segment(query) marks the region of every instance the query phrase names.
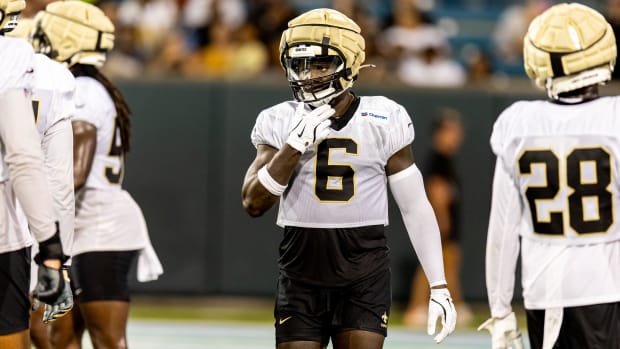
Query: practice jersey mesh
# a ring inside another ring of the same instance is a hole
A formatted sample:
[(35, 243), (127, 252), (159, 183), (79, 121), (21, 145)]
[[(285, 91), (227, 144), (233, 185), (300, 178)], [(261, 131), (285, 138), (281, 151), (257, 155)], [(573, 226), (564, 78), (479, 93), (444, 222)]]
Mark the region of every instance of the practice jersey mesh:
[[(387, 178), (385, 172), (385, 166), (388, 160), (394, 153), (411, 144), (414, 138), (414, 128), (410, 117), (402, 106), (387, 98), (379, 96), (362, 96), (358, 108), (345, 126), (339, 130), (331, 129), (328, 138), (311, 148), (302, 155), (287, 189), (281, 198), (277, 222), (281, 226), (292, 226), (314, 228), (341, 228), (388, 224)], [(258, 116), (251, 138), (254, 145), (266, 144), (279, 149), (284, 145), (291, 129), (294, 125), (294, 114), (298, 102), (288, 101), (262, 111)]]

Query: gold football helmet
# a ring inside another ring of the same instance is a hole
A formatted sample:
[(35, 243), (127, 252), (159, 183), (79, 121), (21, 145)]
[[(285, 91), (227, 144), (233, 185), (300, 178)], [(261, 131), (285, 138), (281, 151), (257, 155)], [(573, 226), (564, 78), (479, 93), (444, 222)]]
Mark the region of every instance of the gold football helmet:
[(107, 51), (112, 50), (114, 43), (114, 25), (106, 15), (96, 6), (78, 0), (55, 1), (47, 5), (45, 10), (38, 13), (35, 18), (35, 29), (33, 37), (33, 45), (36, 51), (47, 55), (51, 58), (65, 64), (69, 67), (77, 63), (101, 67), (105, 61)]
[(552, 6), (532, 21), (524, 40), (524, 64), (527, 75), (535, 81), (537, 85), (546, 89), (550, 98), (557, 99), (559, 94), (592, 85), (604, 83), (611, 79), (611, 74), (614, 68), (617, 54), (616, 43), (613, 31), (610, 25), (601, 14), (586, 6), (576, 3), (563, 3)]
[(13, 30), (17, 26), (18, 22), (18, 18), (20, 14), (24, 9), (26, 5), (25, 0), (0, 0), (0, 35)]
[(322, 8), (309, 11), (295, 18), (288, 23), (288, 29), (283, 32), (280, 44), (280, 59), (296, 100), (308, 103), (316, 107), (327, 103), (352, 86), (358, 75), (361, 66), (365, 58), (365, 42), (362, 36), (360, 27), (352, 20), (336, 10)]
[(21, 38), (26, 40), (30, 42), (31, 40), (31, 36), (35, 27), (35, 23), (33, 19), (24, 18), (20, 18), (17, 25), (14, 29), (10, 31), (5, 34), (7, 36)]

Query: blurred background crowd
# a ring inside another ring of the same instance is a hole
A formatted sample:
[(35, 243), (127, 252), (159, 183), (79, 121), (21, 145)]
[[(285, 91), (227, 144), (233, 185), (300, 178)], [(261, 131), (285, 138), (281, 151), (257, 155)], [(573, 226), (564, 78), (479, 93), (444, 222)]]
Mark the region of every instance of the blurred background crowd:
[[(113, 78), (175, 77), (197, 79), (254, 79), (281, 74), (278, 49), (281, 33), (290, 19), (311, 8), (330, 7), (343, 12), (360, 24), (366, 43), (366, 63), (374, 64), (376, 68), (363, 70), (364, 81), (395, 82), (413, 86), (456, 87), (469, 83), (485, 83), (489, 80), (524, 76), (522, 65), (522, 39), (532, 18), (555, 2), (548, 0), (261, 0), (94, 0), (116, 24), (116, 47), (109, 57), (104, 71)], [(620, 27), (620, 0), (580, 1), (606, 14), (616, 30)], [(31, 17), (51, 0), (29, 0), (24, 17)]]

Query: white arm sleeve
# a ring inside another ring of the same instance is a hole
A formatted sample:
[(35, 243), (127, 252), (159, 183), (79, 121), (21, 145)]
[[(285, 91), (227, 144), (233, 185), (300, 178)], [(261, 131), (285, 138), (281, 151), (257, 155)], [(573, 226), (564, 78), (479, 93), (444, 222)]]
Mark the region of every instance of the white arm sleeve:
[(46, 180), (43, 164), (40, 139), (34, 124), (34, 117), (32, 107), (23, 89), (11, 89), (0, 96), (0, 138), (5, 146), (6, 152), (5, 160), (9, 169), (10, 178), (15, 194), (21, 205), (27, 218), (30, 229), (36, 240), (40, 242), (50, 238), (56, 233), (55, 222), (55, 215), (53, 210), (51, 197)]
[(486, 283), (490, 308), (492, 317), (503, 318), (511, 312), (511, 303), (513, 296), (515, 279), (516, 265), (519, 253), (519, 224), (522, 211), (519, 192), (498, 158), (496, 163), (493, 183), (491, 207), (487, 239), (486, 254)]
[(73, 240), (75, 207), (74, 198), (73, 175), (73, 137), (71, 123), (69, 119), (62, 119), (46, 130), (45, 134), (42, 140), (42, 145), (49, 186), (51, 190), (54, 207), (59, 219), (60, 235), (64, 253), (69, 256), (71, 256)]
[(422, 176), (417, 166), (414, 164), (408, 168), (388, 177), (392, 194), (399, 208), (410, 239), (431, 287), (437, 285), (446, 284), (444, 269), (440, 234), (435, 214), (425, 192)]

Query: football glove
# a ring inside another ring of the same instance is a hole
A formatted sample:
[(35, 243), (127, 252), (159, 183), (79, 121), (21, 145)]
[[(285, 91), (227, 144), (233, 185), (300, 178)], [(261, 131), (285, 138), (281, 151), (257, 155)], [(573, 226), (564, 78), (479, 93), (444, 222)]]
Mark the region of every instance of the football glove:
[(491, 318), (487, 320), (478, 327), (478, 331), (485, 329), (490, 332), (492, 339), (492, 349), (523, 349), (524, 347), (521, 333), (517, 325), (515, 313), (513, 312), (502, 318)]
[(441, 288), (439, 289), (431, 289), (429, 304), (427, 330), (427, 335), (434, 335), (436, 330), (436, 324), (439, 319), (441, 321), (442, 329), (434, 338), (437, 344), (442, 341), (451, 333), (455, 330), (457, 314), (449, 290), (446, 288)]
[(46, 303), (44, 312), (43, 321), (46, 323), (54, 320), (66, 314), (73, 306), (73, 299), (68, 274), (66, 269), (54, 269), (42, 264), (38, 266), (38, 279), (37, 284), (33, 293), (34, 302), (33, 306), (33, 310), (37, 309), (41, 302)]
[(70, 286), (70, 282), (66, 268), (62, 272), (64, 280), (64, 286), (60, 295), (54, 303), (45, 304), (43, 319), (43, 323), (47, 323), (63, 316), (71, 310), (74, 304), (72, 292)]
[(305, 110), (305, 104), (300, 102), (293, 117), (294, 122), (294, 126), (289, 135), (286, 143), (303, 154), (309, 147), (323, 140), (328, 136), (331, 123), (329, 119), (336, 111), (328, 104), (323, 105), (309, 112)]

